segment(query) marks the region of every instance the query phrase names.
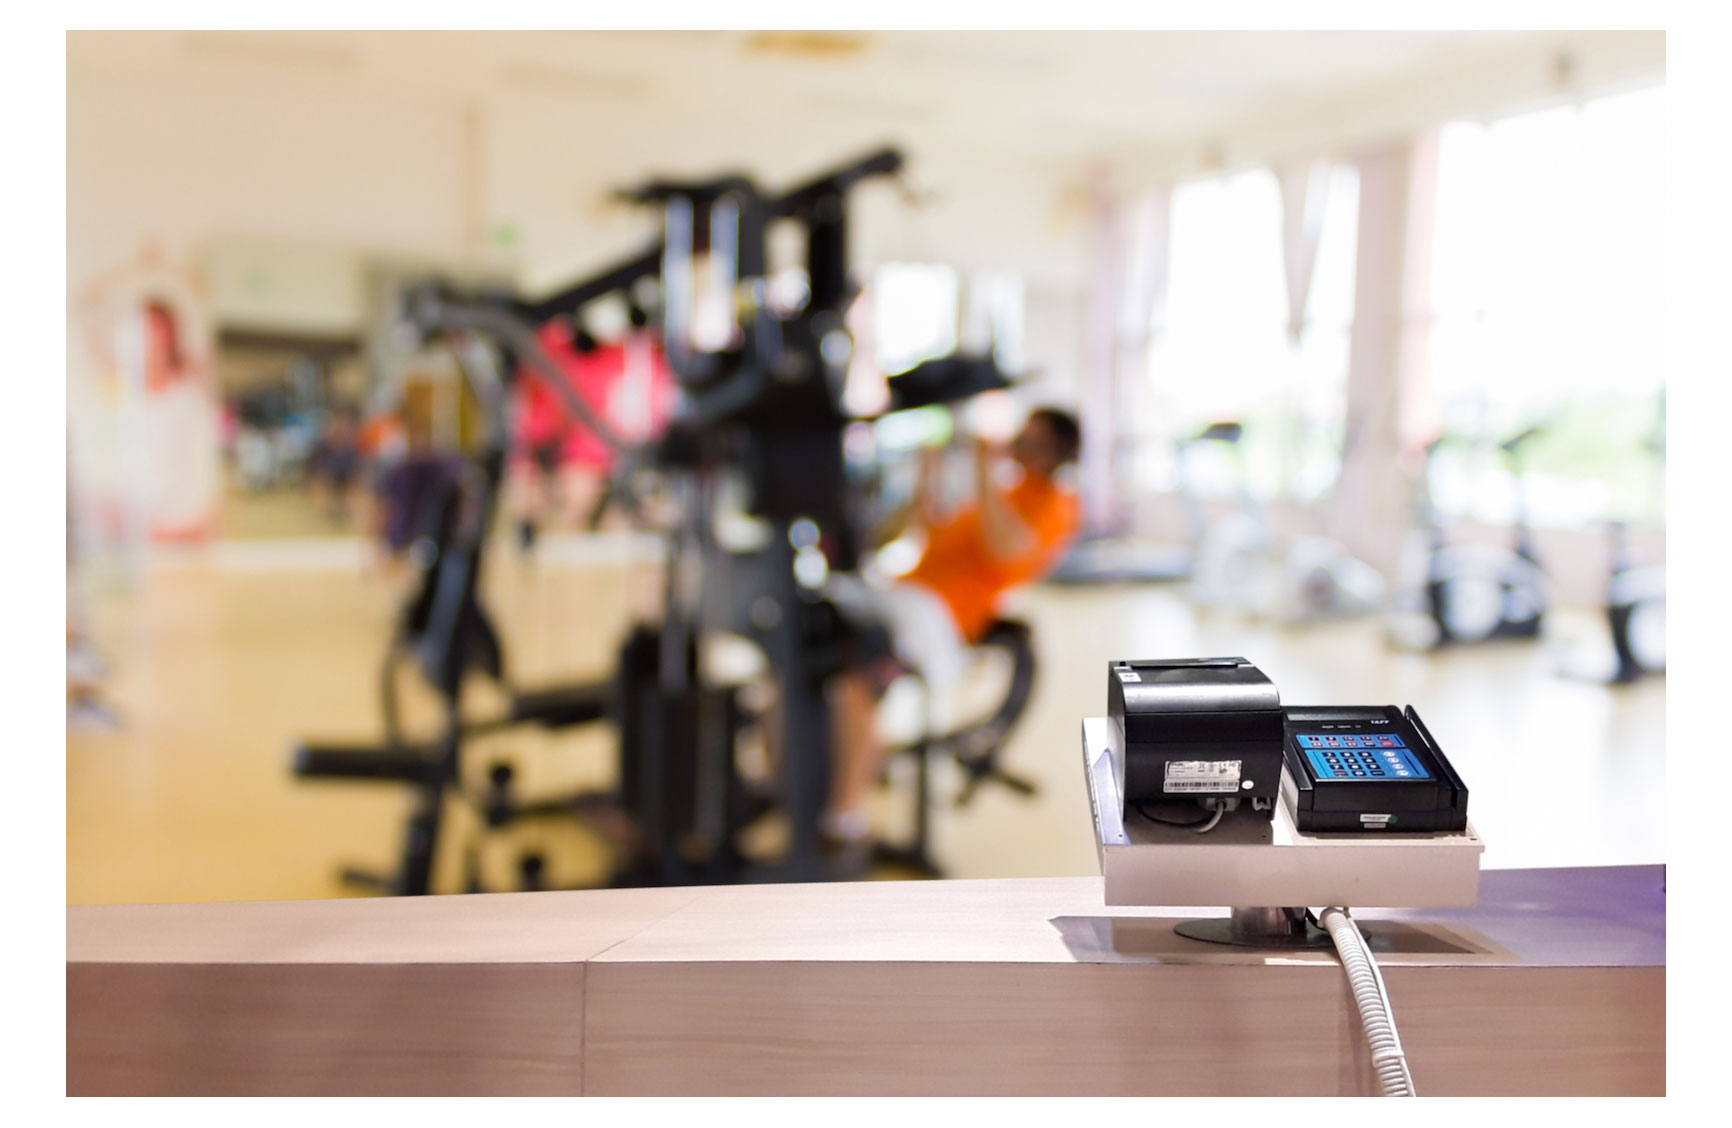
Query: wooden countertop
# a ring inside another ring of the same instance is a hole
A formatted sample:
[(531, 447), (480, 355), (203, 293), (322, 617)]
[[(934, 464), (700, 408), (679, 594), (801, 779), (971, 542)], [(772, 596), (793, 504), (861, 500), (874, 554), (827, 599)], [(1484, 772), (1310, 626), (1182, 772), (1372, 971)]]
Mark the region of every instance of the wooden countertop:
[[(1222, 908), (1107, 908), (1099, 878), (721, 887), (326, 901), (90, 907), (67, 909), (69, 1092), (1001, 1093), (1369, 1092), (1368, 1064), (1345, 981), (1330, 952), (1278, 953), (1197, 943), (1172, 933), (1178, 920), (1225, 914)], [(1662, 1092), (1664, 1083), (1664, 867), (1485, 872), (1476, 909), (1445, 912), (1355, 910), (1364, 928), (1389, 948), (1379, 956), (1421, 1092)], [(1253, 1070), (1212, 1074), (1206, 1062), (1230, 1059)]]

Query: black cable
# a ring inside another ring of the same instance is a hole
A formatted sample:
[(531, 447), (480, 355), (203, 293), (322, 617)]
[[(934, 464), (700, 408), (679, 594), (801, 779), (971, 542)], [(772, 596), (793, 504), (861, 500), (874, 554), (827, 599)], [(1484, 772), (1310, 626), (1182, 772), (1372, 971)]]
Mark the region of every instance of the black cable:
[(1188, 822), (1184, 822), (1163, 818), (1150, 814), (1141, 801), (1137, 801), (1132, 804), (1137, 812), (1150, 821), (1163, 825), (1186, 828), (1194, 828), (1202, 825), (1211, 819), (1207, 816)]

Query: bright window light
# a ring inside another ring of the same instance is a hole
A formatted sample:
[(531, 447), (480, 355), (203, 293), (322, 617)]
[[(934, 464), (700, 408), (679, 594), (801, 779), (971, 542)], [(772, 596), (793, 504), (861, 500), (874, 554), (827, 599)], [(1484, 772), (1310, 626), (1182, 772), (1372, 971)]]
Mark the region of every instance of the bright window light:
[(1516, 489), (1496, 450), (1496, 441), (1534, 423), (1548, 430), (1531, 444), (1526, 489), (1530, 520), (1555, 527), (1586, 527), (1608, 518), (1663, 520), (1662, 469), (1647, 444), (1657, 437), (1664, 383), (1664, 87), (1653, 88), (1484, 123), (1453, 122), (1442, 130), (1439, 146), (1427, 384), (1433, 423), (1460, 442), (1433, 474), (1435, 499), (1445, 512), (1500, 523), (1514, 517)]
[(1345, 404), (1348, 335), (1352, 316), (1357, 214), (1357, 180), (1352, 168), (1333, 168), (1304, 333), (1297, 345), (1288, 339), (1280, 190), (1272, 172), (1259, 170), (1179, 184), (1172, 193), (1166, 314), (1154, 328), (1149, 351), (1146, 394), (1136, 395), (1137, 481), (1147, 490), (1173, 490), (1181, 486), (1176, 444), (1216, 421), (1237, 420), (1246, 426), (1237, 456), (1199, 447), (1187, 458), (1187, 486), (1206, 496), (1223, 496), (1245, 489), (1257, 497), (1295, 496), (1314, 500), (1332, 488), (1338, 471)]
[(875, 335), (875, 353), (880, 370), (889, 376), (905, 370), (923, 360), (947, 355), (955, 349), (958, 317), (959, 285), (956, 272), (947, 266), (906, 263), (887, 263), (877, 268), (872, 281), (872, 318)]

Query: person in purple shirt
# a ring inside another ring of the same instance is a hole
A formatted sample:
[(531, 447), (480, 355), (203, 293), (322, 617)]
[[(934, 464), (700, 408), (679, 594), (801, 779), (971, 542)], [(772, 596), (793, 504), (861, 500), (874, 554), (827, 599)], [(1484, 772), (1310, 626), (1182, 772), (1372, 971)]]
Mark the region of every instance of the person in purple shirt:
[(362, 459), (356, 435), (357, 428), (353, 413), (348, 408), (337, 408), (328, 413), (320, 437), (309, 452), (306, 464), (306, 483), (315, 504), (324, 511), (333, 524), (342, 525), (348, 523), (352, 491), (359, 481), (362, 467)]
[(458, 484), (461, 467), (460, 461), (433, 448), (431, 429), (423, 413), (407, 411), (403, 414), (408, 449), (399, 459), (378, 468), (375, 478), (374, 534), (389, 561), (399, 561), (418, 537), (436, 533), (441, 504), (448, 492)]

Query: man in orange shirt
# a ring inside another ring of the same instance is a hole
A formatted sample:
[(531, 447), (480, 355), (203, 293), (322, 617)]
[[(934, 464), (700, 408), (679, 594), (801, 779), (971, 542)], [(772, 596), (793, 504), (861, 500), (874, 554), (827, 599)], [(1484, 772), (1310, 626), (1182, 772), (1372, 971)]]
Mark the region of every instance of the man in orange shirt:
[[(1075, 417), (1050, 407), (1035, 411), (1007, 448), (975, 440), (975, 501), (950, 515), (939, 515), (933, 495), (936, 452), (927, 451), (914, 499), (885, 532), (888, 540), (913, 524), (924, 527), (928, 542), (917, 566), (877, 601), (899, 662), (919, 673), (930, 689), (941, 692), (965, 672), (968, 647), (980, 639), (996, 617), (999, 599), (1006, 591), (1042, 576), (1056, 561), (1078, 525), (1076, 495), (1054, 481), (1058, 471), (1077, 457), (1081, 435)], [(875, 726), (877, 702), (889, 680), (882, 660), (850, 668), (832, 680), (831, 697), (836, 760), (830, 807), (825, 819), (825, 837), (842, 844), (864, 841), (868, 830), (864, 806), (882, 766), (884, 750)], [(999, 481), (1006, 455), (1020, 473), (1013, 485)]]

